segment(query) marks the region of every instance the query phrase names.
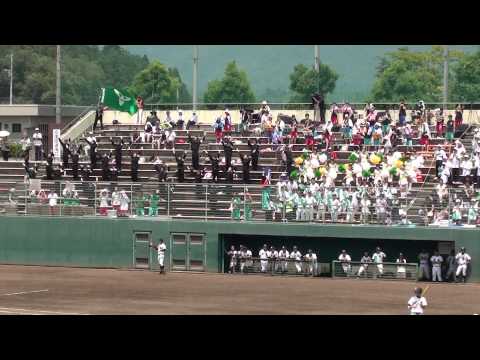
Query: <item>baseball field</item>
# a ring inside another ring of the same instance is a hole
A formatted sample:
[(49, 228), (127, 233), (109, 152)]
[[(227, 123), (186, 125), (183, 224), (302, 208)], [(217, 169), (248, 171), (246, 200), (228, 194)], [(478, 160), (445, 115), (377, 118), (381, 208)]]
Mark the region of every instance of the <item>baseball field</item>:
[[(400, 315), (408, 313), (406, 303), (417, 285), (425, 287), (427, 283), (404, 282), (383, 280), (370, 280), (288, 277), (256, 275), (243, 275), (176, 273), (161, 275), (155, 272), (135, 270), (97, 269), (4, 265), (0, 269), (0, 315), (36, 314), (41, 315), (170, 314), (358, 314)], [(470, 315), (480, 312), (480, 284), (431, 284), (426, 296), (429, 303), (426, 314), (461, 314)]]

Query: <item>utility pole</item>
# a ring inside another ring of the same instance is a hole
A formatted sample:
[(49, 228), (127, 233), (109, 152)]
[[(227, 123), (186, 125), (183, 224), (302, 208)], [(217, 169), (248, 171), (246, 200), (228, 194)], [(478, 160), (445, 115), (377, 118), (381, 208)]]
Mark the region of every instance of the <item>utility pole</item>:
[(60, 125), (61, 123), (61, 46), (57, 44), (56, 70), (56, 125)]
[(194, 112), (196, 110), (197, 100), (197, 81), (198, 61), (198, 45), (194, 45), (193, 48), (193, 108)]
[(448, 45), (444, 45), (444, 64), (443, 85), (443, 108), (445, 112), (446, 108), (446, 107), (448, 99)]
[(11, 63), (10, 70), (10, 105), (14, 104), (13, 103), (13, 53), (11, 53), (10, 58), (11, 61), (9, 62)]
[(319, 55), (319, 46), (317, 45), (314, 46), (315, 56), (315, 70), (318, 74), (319, 70), (319, 61), (320, 63)]
[[(315, 63), (315, 70), (318, 76), (319, 72), (320, 63), (319, 52), (319, 47), (320, 46), (316, 45), (314, 47), (315, 59), (314, 57)], [(320, 85), (319, 80), (317, 86), (317, 90), (319, 93), (320, 89)]]

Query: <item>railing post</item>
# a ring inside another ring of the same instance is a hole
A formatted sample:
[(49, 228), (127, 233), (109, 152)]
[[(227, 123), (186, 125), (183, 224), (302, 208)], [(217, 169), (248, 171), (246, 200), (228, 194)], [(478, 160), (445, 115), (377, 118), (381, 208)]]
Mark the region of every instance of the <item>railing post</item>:
[[(131, 183), (131, 187), (130, 200), (130, 217), (134, 216), (133, 215), (133, 204), (134, 200), (133, 189), (133, 183)], [(151, 207), (151, 204), (150, 205)]]
[(209, 220), (208, 219), (208, 186), (210, 185), (206, 184), (205, 187), (205, 221)]
[(62, 183), (60, 180), (59, 185), (59, 192), (58, 197), (60, 205), (59, 208), (59, 216), (62, 216), (62, 212), (64, 204), (65, 199), (63, 197), (62, 187)]
[(167, 184), (167, 216), (170, 217), (170, 184)]
[(97, 216), (97, 190), (96, 183), (93, 183), (94, 187), (94, 216)]
[(29, 193), (27, 183), (24, 182), (24, 191), (25, 197), (24, 195), (25, 209), (25, 217), (28, 213), (28, 197)]
[(244, 194), (244, 211), (243, 220), (246, 221), (246, 186), (244, 183), (244, 190), (243, 188)]

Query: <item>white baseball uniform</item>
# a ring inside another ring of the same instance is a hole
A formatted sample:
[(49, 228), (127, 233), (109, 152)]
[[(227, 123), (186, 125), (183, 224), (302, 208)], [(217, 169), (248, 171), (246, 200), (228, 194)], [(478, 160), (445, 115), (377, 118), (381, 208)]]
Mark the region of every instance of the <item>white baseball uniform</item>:
[(261, 266), (261, 270), (262, 272), (266, 272), (267, 271), (268, 261), (268, 251), (263, 249), (262, 248), (259, 252), (260, 262)]
[(316, 271), (317, 259), (317, 257), (315, 253), (307, 253), (305, 256), (305, 260), (307, 261), (308, 271), (313, 275), (314, 275), (314, 271)]
[(383, 259), (386, 258), (386, 254), (381, 251), (377, 252), (375, 252), (372, 257), (373, 262), (377, 264), (377, 268), (379, 273), (383, 275)]
[(458, 266), (456, 272), (456, 276), (460, 276), (460, 272), (463, 276), (465, 279), (467, 272), (467, 266), (470, 261), (471, 261), (471, 257), (466, 253), (462, 254), (461, 252), (456, 255), (456, 261)]
[(290, 255), (290, 258), (295, 260), (295, 265), (297, 273), (301, 273), (302, 269), (302, 265), (301, 260), (302, 256), (300, 252), (298, 250), (296, 251), (292, 251)]
[(443, 257), (439, 255), (437, 256), (433, 255), (430, 260), (432, 263), (432, 281), (437, 281), (441, 282), (442, 281), (441, 272), (441, 266), (443, 262)]
[(420, 253), (419, 255), (420, 263), (420, 267), (419, 268), (420, 272), (419, 276), (421, 280), (423, 278), (430, 279), (430, 275), (429, 260), (429, 254), (427, 253)]
[(425, 307), (428, 305), (426, 300), (424, 296), (419, 298), (416, 296), (414, 296), (409, 299), (408, 303), (411, 315), (423, 315), (424, 312), (423, 307)]
[(288, 270), (288, 263), (287, 259), (289, 259), (289, 252), (286, 250), (280, 250), (279, 255), (281, 270), (283, 272), (287, 272)]
[(164, 265), (165, 253), (166, 249), (166, 245), (164, 243), (162, 243), (157, 246), (158, 259), (159, 264), (162, 268)]
[(340, 254), (338, 258), (338, 259), (341, 263), (342, 267), (344, 273), (347, 274), (350, 272), (351, 267), (350, 263), (351, 261), (351, 257), (347, 254)]
[(368, 264), (372, 262), (371, 258), (368, 256), (363, 256), (361, 259), (361, 265), (358, 271), (358, 276), (361, 276), (362, 273), (368, 269)]
[[(397, 277), (400, 278), (406, 278), (406, 266), (399, 266), (401, 265), (397, 266)], [(400, 264), (404, 264), (406, 263), (406, 259), (405, 258), (401, 259), (399, 257), (396, 261), (396, 263)]]

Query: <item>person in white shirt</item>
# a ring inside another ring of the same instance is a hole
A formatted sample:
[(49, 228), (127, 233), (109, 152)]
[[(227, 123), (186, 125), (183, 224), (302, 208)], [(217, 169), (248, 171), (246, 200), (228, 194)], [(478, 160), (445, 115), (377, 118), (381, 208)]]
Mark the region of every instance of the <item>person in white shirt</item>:
[(120, 208), (120, 193), (118, 187), (115, 187), (113, 192), (112, 193), (112, 207), (118, 214), (118, 212)]
[(49, 211), (50, 215), (56, 215), (55, 212), (56, 211), (55, 208), (57, 205), (58, 201), (58, 197), (57, 193), (53, 192), (50, 192), (48, 196), (49, 207)]
[(150, 247), (151, 247), (157, 250), (159, 266), (160, 266), (160, 274), (166, 274), (164, 267), (165, 253), (167, 248), (165, 244), (163, 239), (160, 239), (158, 245), (156, 245), (152, 242), (150, 242)]
[(340, 255), (339, 255), (338, 259), (341, 263), (342, 268), (345, 275), (346, 277), (350, 273), (351, 267), (351, 259), (350, 255), (347, 254), (346, 250), (342, 250)]
[(108, 189), (104, 188), (100, 193), (100, 204), (99, 211), (100, 215), (105, 216), (107, 215), (108, 206), (108, 193), (109, 193)]
[(176, 125), (177, 129), (182, 130), (183, 130), (184, 126), (184, 122), (185, 122), (183, 118), (183, 114), (182, 110), (179, 110), (178, 113), (178, 117), (176, 123)]
[(302, 261), (301, 263), (302, 258), (302, 254), (298, 251), (296, 246), (294, 246), (292, 251), (290, 254), (290, 258), (294, 260), (297, 273), (298, 274), (300, 274), (302, 271)]
[(463, 247), (461, 247), (460, 251), (456, 256), (456, 261), (457, 265), (456, 276), (457, 282), (458, 282), (460, 274), (462, 275), (462, 280), (465, 284), (466, 280), (468, 264), (472, 261), (470, 255), (466, 253), (466, 249)]
[(33, 139), (33, 143), (35, 151), (35, 161), (41, 161), (42, 159), (42, 147), (43, 143), (42, 141), (43, 137), (39, 130), (39, 128), (35, 128), (35, 131), (32, 137)]
[(280, 266), (282, 274), (287, 273), (288, 271), (288, 265), (289, 253), (286, 249), (285, 246), (282, 246), (282, 247), (278, 254), (278, 257), (280, 261)]
[(305, 276), (307, 276), (307, 269), (309, 275), (314, 276), (316, 275), (317, 265), (317, 254), (313, 253), (311, 249), (309, 249), (307, 253), (304, 257), (306, 262), (307, 267), (305, 272)]
[(120, 212), (119, 216), (127, 216), (127, 214), (129, 207), (129, 203), (130, 201), (127, 194), (125, 190), (122, 190), (120, 193)]
[(195, 111), (192, 114), (192, 116), (188, 121), (186, 125), (186, 130), (189, 130), (191, 126), (197, 126), (198, 128), (198, 116)]
[(383, 274), (383, 261), (386, 257), (386, 253), (382, 252), (380, 247), (378, 247), (377, 246), (376, 251), (372, 256), (372, 260), (377, 266), (377, 270), (378, 272), (377, 277), (379, 273), (381, 277)]
[(261, 268), (261, 272), (266, 274), (268, 263), (267, 245), (265, 244), (264, 244), (262, 249), (259, 252), (260, 262)]
[(440, 173), (441, 175), (440, 169), (442, 168), (444, 161), (448, 160), (447, 159), (447, 155), (445, 151), (441, 146), (442, 145), (437, 145), (437, 147), (434, 154), (436, 163), (435, 164), (436, 170), (436, 174), (437, 178), (440, 178)]
[(424, 308), (428, 306), (426, 298), (422, 296), (423, 290), (424, 289), (416, 287), (414, 291), (415, 295), (415, 296), (411, 297), (408, 302), (408, 309), (410, 310), (410, 314), (413, 315), (423, 315), (424, 311)]
[(269, 270), (273, 272), (277, 272), (278, 270), (278, 256), (279, 256), (278, 252), (273, 245), (272, 247), (271, 245), (269, 252), (268, 251), (269, 265)]
[(433, 282), (437, 281), (442, 282), (441, 271), (441, 266), (443, 262), (443, 257), (439, 254), (438, 250), (436, 250), (430, 260), (432, 264), (432, 280)]
[[(397, 268), (397, 277), (400, 278), (406, 278), (406, 267), (403, 265), (398, 265)], [(403, 253), (401, 253), (400, 252), (399, 257), (396, 261), (397, 264), (404, 264), (406, 263), (406, 259), (404, 257)]]

